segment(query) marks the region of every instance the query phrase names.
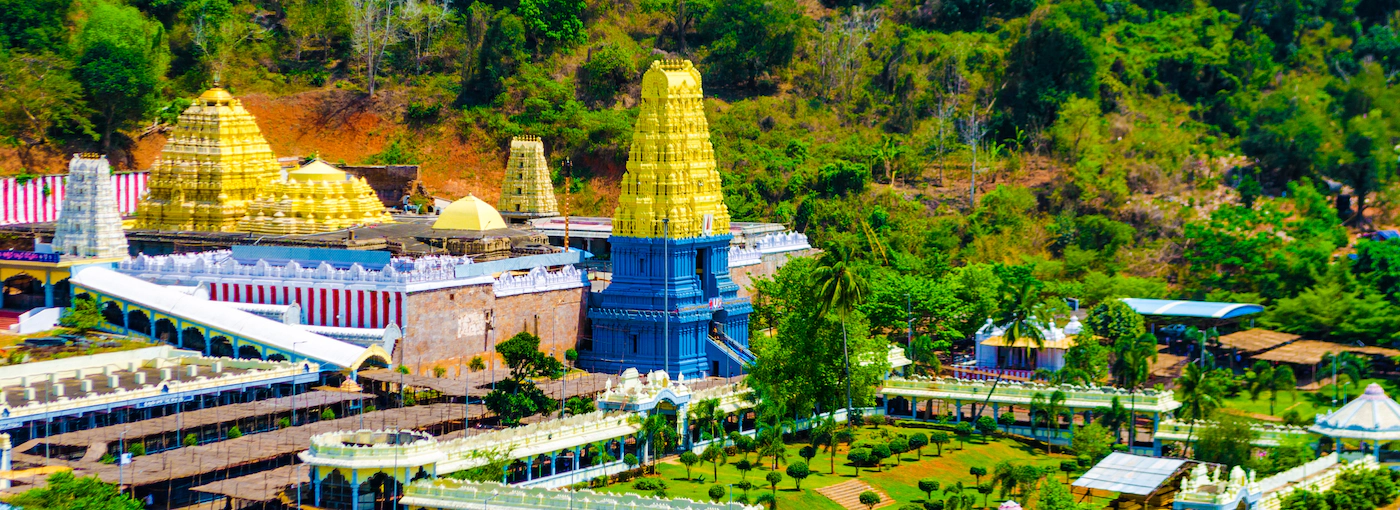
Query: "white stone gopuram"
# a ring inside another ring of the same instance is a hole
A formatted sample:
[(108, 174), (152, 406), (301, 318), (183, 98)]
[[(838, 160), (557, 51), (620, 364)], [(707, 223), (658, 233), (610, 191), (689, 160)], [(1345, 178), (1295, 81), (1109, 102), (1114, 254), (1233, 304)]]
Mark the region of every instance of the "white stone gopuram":
[(84, 257), (124, 257), (128, 255), (128, 243), (123, 231), (108, 161), (105, 156), (75, 154), (71, 160), (66, 190), (52, 245), (55, 252)]

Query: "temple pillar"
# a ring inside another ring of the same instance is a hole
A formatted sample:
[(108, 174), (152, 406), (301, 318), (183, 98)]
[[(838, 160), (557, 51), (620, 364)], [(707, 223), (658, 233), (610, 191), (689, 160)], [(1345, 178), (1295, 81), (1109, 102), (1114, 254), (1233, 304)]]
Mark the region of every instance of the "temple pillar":
[(360, 487), (358, 470), (352, 470), (351, 485), (351, 510), (359, 510), (359, 491)]
[(558, 451), (550, 453), (550, 475), (552, 476), (557, 474), (557, 465)]
[(54, 292), (53, 288), (52, 275), (49, 270), (45, 270), (44, 279), (44, 293), (45, 307), (50, 308), (54, 307)]
[(962, 419), (962, 404), (961, 400), (956, 400), (955, 403), (956, 412), (955, 423), (961, 423)]

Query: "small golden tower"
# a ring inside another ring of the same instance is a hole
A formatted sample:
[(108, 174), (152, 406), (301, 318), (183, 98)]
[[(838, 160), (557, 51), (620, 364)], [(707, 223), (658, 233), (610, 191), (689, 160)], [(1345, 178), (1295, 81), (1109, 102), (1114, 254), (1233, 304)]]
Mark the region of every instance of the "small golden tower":
[(552, 181), (545, 156), (543, 143), (538, 136), (522, 135), (513, 138), (511, 142), (510, 154), (505, 171), (505, 176), (497, 209), (503, 217), (513, 221), (522, 221), (532, 218), (548, 217), (558, 215), (558, 204), (554, 195)]
[[(701, 76), (689, 60), (654, 61), (643, 77), (640, 111), (635, 127), (618, 206), (614, 211), (613, 236), (645, 238), (667, 237), (677, 239), (729, 234), (730, 216), (723, 201), (721, 184), (711, 143), (704, 109)], [(669, 226), (662, 226), (665, 218), (669, 218)]]
[(247, 214), (238, 224), (237, 230), (260, 234), (276, 235), (321, 233), (361, 225), (388, 223), (393, 221), (374, 191), (363, 178), (350, 177), (347, 173), (318, 159), (288, 173), (286, 178), (267, 183), (257, 199), (247, 205)]
[(246, 212), (247, 204), (256, 198), (261, 185), (278, 178), (280, 167), (268, 144), (262, 136), (253, 116), (246, 111), (238, 100), (217, 85), (201, 94), (181, 115), (159, 158), (152, 167), (148, 193), (138, 208), (136, 228), (167, 230), (234, 231)]

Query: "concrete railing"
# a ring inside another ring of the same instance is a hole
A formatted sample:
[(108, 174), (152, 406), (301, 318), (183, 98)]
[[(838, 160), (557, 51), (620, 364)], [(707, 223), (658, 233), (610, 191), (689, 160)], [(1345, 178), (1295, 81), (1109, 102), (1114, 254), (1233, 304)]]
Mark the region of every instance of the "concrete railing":
[(916, 376), (911, 378), (889, 378), (878, 391), (888, 396), (899, 396), (945, 400), (956, 400), (979, 401), (990, 398), (990, 402), (1006, 404), (1028, 405), (1037, 394), (1048, 397), (1056, 391), (1064, 392), (1066, 399), (1064, 406), (1078, 409), (1108, 407), (1116, 396), (1123, 407), (1138, 412), (1168, 412), (1181, 406), (1170, 391), (1141, 390), (1130, 394), (1129, 390), (1112, 387), (1091, 387), (1076, 385), (1051, 385), (1028, 382), (1002, 381), (996, 384), (995, 392), (992, 391), (994, 381), (972, 381), (953, 378), (929, 378)]
[(406, 486), (400, 503), (411, 507), (446, 508), (469, 508), (539, 510), (760, 510), (759, 506), (751, 506), (734, 503), (717, 503), (699, 502), (684, 498), (671, 499), (631, 494), (601, 494), (590, 490), (560, 491), (534, 487), (509, 486), (491, 482), (472, 482), (447, 479), (434, 479), (415, 482)]
[(494, 281), (493, 288), (496, 297), (500, 297), (557, 290), (562, 290), (582, 288), (588, 284), (587, 273), (570, 264), (553, 273), (542, 266), (533, 268), (526, 275), (514, 276), (509, 273), (503, 273)]
[[(1189, 436), (1189, 440), (1193, 442), (1199, 439), (1202, 431), (1215, 426), (1215, 422), (1203, 420), (1195, 422), (1194, 431), (1190, 422), (1185, 422), (1171, 419), (1161, 421), (1157, 432), (1154, 438), (1166, 441), (1187, 441)], [(1254, 443), (1256, 446), (1267, 447), (1277, 446), (1292, 438), (1305, 437), (1310, 434), (1306, 428), (1265, 423), (1257, 423), (1250, 426), (1260, 435)]]
[(294, 260), (282, 265), (274, 265), (263, 259), (254, 264), (243, 264), (232, 258), (232, 251), (226, 250), (189, 254), (176, 254), (152, 256), (142, 254), (119, 263), (117, 268), (119, 272), (135, 275), (150, 273), (185, 276), (192, 279), (197, 276), (240, 276), (295, 280), (377, 283), (406, 283), (455, 280), (458, 266), (472, 264), (470, 258), (441, 255), (412, 258), (396, 258), (381, 270), (371, 270), (356, 264), (347, 269), (338, 269), (324, 262), (316, 267), (304, 267)]

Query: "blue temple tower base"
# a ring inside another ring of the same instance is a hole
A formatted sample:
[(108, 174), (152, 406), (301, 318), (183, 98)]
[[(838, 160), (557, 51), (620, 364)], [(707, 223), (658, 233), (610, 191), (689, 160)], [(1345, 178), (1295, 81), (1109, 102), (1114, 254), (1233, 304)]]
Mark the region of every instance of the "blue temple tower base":
[(631, 367), (643, 372), (662, 370), (674, 376), (698, 377), (739, 375), (755, 358), (748, 348), (748, 317), (753, 307), (729, 276), (730, 221), (705, 116), (701, 75), (690, 61), (654, 61), (643, 77), (639, 110), (610, 238), (613, 271), (611, 284), (591, 299), (592, 340), (581, 344), (579, 366), (595, 372), (619, 373)]
[(624, 237), (612, 236), (613, 279), (609, 287), (596, 295), (588, 316), (592, 323), (593, 337), (592, 348), (580, 352), (579, 366), (594, 372), (619, 373), (628, 368), (636, 368), (640, 371), (663, 370), (669, 374), (693, 377), (738, 375), (754, 358), (748, 347), (748, 320), (752, 307), (748, 299), (737, 296), (739, 288), (729, 276), (728, 255), (731, 235), (681, 239)]

